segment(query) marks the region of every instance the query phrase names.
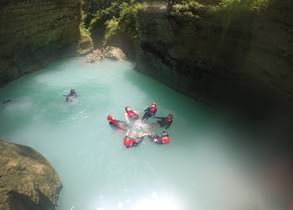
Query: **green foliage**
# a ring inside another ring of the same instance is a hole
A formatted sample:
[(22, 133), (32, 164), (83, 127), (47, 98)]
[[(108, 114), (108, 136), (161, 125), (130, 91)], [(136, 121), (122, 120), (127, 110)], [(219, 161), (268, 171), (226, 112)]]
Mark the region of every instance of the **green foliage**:
[(91, 36), (89, 30), (88, 32), (88, 28), (87, 30), (84, 24), (84, 22), (81, 22), (79, 27), (80, 31), (80, 38), (83, 39), (84, 39)]
[(269, 1), (270, 0), (222, 0), (220, 4), (221, 7), (223, 8), (237, 10), (242, 9), (240, 10), (255, 11), (259, 11), (259, 10), (264, 8), (268, 5)]
[[(119, 11), (118, 14), (105, 22), (106, 29), (104, 39), (104, 44), (105, 44), (110, 41), (112, 37), (118, 33), (123, 32), (128, 34), (134, 38), (138, 37), (137, 36), (136, 23), (136, 19), (139, 9), (141, 9), (143, 5), (135, 0), (131, 0), (130, 2), (123, 2), (117, 6)], [(107, 12), (108, 10), (104, 11)]]
[(124, 2), (120, 5), (120, 11), (118, 19), (119, 20), (119, 24), (121, 28), (122, 31), (131, 34), (135, 38), (137, 35), (136, 24), (136, 20), (138, 12), (142, 7), (142, 4), (135, 1), (136, 0), (132, 0), (128, 3)]
[(104, 44), (114, 36), (120, 31), (118, 18), (114, 17), (113, 18), (105, 22), (106, 30), (106, 32), (104, 38)]
[(257, 12), (261, 10), (266, 8), (270, 1), (271, 0), (219, 0), (218, 3), (210, 4), (204, 4), (202, 3), (198, 0), (183, 0), (173, 6), (171, 14), (173, 15), (184, 16), (195, 17), (199, 18), (204, 14), (207, 12), (213, 12), (226, 11), (231, 13), (248, 12)]
[[(79, 26), (80, 34), (80, 39), (84, 39), (91, 36), (91, 35), (88, 29), (86, 28), (84, 20), (85, 20), (85, 14), (83, 10), (81, 10), (81, 21)], [(83, 1), (82, 2), (83, 4)]]
[(90, 31), (94, 28), (98, 21), (106, 19), (106, 20), (110, 18), (108, 17), (115, 16), (116, 14), (116, 12), (119, 8), (119, 2), (112, 2), (110, 6), (103, 9), (98, 10), (92, 19), (90, 23), (89, 28)]
[(194, 0), (184, 0), (179, 3), (174, 5), (171, 12), (171, 15), (186, 16), (191, 17), (195, 17), (200, 18), (198, 11), (199, 11), (205, 8), (206, 6), (199, 3), (198, 1)]
[(250, 6), (252, 10), (258, 10), (266, 8), (269, 3), (269, 0), (256, 0), (252, 1), (252, 2)]

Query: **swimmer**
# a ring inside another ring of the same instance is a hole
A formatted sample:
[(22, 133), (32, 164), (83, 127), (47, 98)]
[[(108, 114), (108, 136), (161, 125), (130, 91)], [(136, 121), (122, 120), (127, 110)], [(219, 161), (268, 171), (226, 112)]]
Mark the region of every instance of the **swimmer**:
[(144, 110), (144, 114), (142, 118), (142, 120), (146, 120), (153, 116), (155, 116), (155, 115), (157, 111), (157, 105), (154, 101), (148, 108)]
[(123, 143), (126, 148), (136, 147), (139, 143), (141, 143), (143, 141), (144, 137), (145, 136), (150, 134), (143, 132), (138, 132), (130, 130), (128, 130), (125, 137), (124, 136)]
[(154, 143), (161, 144), (169, 144), (170, 142), (170, 138), (166, 130), (164, 129), (163, 128), (162, 135), (163, 136), (154, 135), (149, 137), (153, 140)]
[(165, 117), (155, 117), (157, 120), (158, 118), (157, 123), (158, 123), (160, 127), (165, 127), (167, 129), (169, 128), (173, 121), (173, 114), (169, 114)]
[(70, 94), (64, 95), (66, 97), (65, 101), (67, 102), (71, 102), (74, 97), (75, 99), (78, 95), (76, 91), (74, 90), (76, 89), (71, 89), (69, 93)]
[(138, 120), (139, 118), (138, 112), (137, 112), (128, 106), (126, 106), (125, 109), (125, 117), (128, 123), (130, 120)]
[(109, 123), (112, 127), (115, 127), (123, 130), (127, 130), (128, 126), (126, 122), (118, 120), (115, 118), (110, 114), (107, 116), (107, 119)]

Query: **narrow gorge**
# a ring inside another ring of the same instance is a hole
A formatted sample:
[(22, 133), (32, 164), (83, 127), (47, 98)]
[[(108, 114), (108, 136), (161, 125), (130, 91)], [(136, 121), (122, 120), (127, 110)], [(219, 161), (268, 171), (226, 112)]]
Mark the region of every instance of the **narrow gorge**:
[[(0, 210), (176, 210), (293, 210), (292, 176), (293, 168), (292, 146), (293, 128), (293, 0), (52, 0), (1, 0), (0, 5)], [(154, 114), (148, 119), (143, 117), (153, 105), (157, 108)], [(130, 106), (138, 118), (130, 120), (127, 116)], [(127, 146), (124, 141), (134, 135), (134, 146)], [(119, 131), (109, 118), (124, 125)], [(166, 145), (157, 139), (170, 138)], [(161, 119), (168, 120), (169, 126), (163, 126)]]

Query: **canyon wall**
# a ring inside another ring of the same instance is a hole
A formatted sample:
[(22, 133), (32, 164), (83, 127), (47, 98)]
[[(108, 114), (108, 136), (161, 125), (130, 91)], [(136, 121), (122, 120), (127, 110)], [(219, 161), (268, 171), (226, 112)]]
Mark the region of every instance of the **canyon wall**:
[(79, 39), (80, 7), (80, 2), (76, 0), (1, 0), (0, 5), (0, 85), (17, 78), (26, 73), (33, 71), (37, 69), (63, 54), (67, 50), (75, 47)]
[(265, 105), (277, 101), (291, 101), (293, 92), (293, 2), (289, 0), (270, 0), (265, 8), (257, 12), (230, 10), (209, 11), (209, 6), (201, 7), (192, 11), (192, 17), (187, 15), (168, 15), (162, 6), (160, 10), (157, 5), (149, 6), (140, 12), (137, 22), (139, 34), (138, 42), (140, 50), (137, 55), (138, 70), (150, 75), (170, 86), (195, 98), (205, 98), (235, 102), (244, 105), (248, 101), (253, 107), (257, 104)]

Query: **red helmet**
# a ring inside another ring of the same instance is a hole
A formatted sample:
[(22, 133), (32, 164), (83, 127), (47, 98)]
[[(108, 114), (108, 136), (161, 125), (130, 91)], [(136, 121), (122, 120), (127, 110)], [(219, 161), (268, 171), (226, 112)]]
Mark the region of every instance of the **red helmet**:
[(112, 121), (114, 118), (110, 113), (107, 117), (108, 122), (109, 121)]
[(132, 143), (133, 145), (135, 141), (133, 140), (135, 139), (129, 138), (131, 137), (126, 136), (123, 141), (123, 144), (128, 147), (131, 146), (132, 146)]

